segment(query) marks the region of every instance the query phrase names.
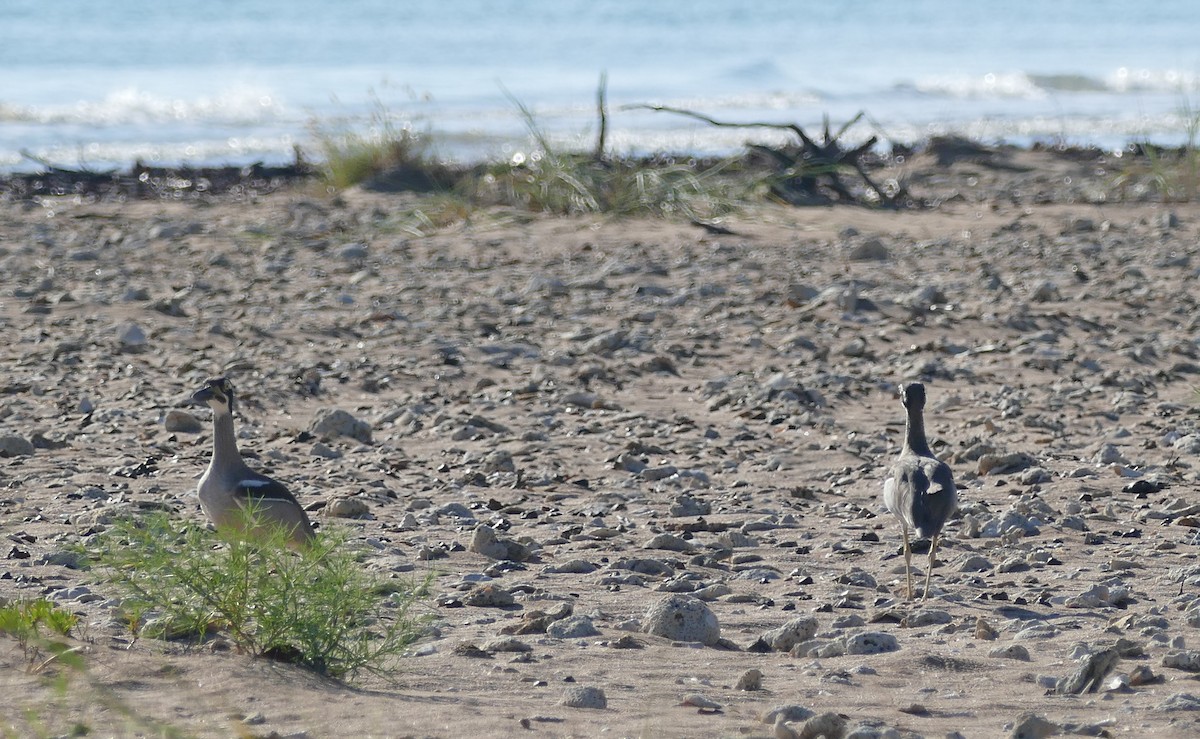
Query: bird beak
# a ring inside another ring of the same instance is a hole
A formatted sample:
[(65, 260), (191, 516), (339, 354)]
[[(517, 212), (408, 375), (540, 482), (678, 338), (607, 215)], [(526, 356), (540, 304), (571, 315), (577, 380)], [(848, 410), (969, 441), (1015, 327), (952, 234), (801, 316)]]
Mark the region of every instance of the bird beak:
[(207, 405), (209, 400), (213, 398), (212, 388), (206, 386), (192, 394), (190, 399), (193, 404), (200, 405)]

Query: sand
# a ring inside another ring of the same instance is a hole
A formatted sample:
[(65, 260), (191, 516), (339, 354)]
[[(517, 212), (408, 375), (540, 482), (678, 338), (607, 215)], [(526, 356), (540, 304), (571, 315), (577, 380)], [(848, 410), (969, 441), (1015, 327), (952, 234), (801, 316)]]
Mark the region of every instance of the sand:
[[(3, 358), (0, 429), (11, 457), (0, 459), (0, 597), (47, 597), (82, 617), (72, 639), (87, 667), (78, 675), (0, 636), (0, 731), (15, 735), (154, 735), (165, 726), (193, 736), (777, 736), (770, 710), (800, 706), (779, 732), (802, 731), (804, 711), (838, 714), (855, 736), (1005, 736), (1025, 713), (1087, 735), (1179, 737), (1200, 733), (1200, 688), (1187, 665), (1200, 635), (1195, 453), (1200, 452), (1196, 283), (1200, 207), (1138, 196), (1112, 203), (1112, 174), (1094, 160), (1023, 151), (1002, 167), (911, 161), (905, 172), (931, 207), (908, 211), (767, 206), (726, 219), (730, 235), (663, 220), (545, 217), (489, 209), (443, 224), (432, 200), (355, 192), (333, 199), (299, 188), (248, 201), (80, 203), (69, 198), (0, 204)], [(239, 441), (250, 463), (287, 482), (321, 527), (345, 526), (370, 553), (363, 565), (404, 578), (434, 572), (433, 629), (388, 681), (367, 676), (350, 685), (231, 650), (219, 640), (201, 645), (133, 637), (113, 615), (115, 590), (64, 555), (105, 528), (112, 516), (158, 506), (199, 521), (194, 489), (210, 453), (209, 415), (184, 402), (206, 377), (228, 374), (240, 390)], [(882, 507), (882, 482), (904, 433), (899, 383), (925, 382), (931, 444), (959, 481), (960, 513), (948, 523), (928, 601), (906, 602), (900, 526)], [(721, 642), (708, 646), (644, 633), (648, 609), (674, 592), (700, 594), (719, 622)], [(593, 636), (506, 635), (532, 611), (567, 611), (592, 623)], [(371, 427), (370, 442), (307, 435), (318, 411), (341, 408)], [(1054, 684), (1109, 647), (1120, 656), (1091, 693), (1056, 695)], [(507, 566), (469, 548), (481, 525), (532, 549), (527, 561)], [(815, 635), (792, 651), (751, 649), (764, 634), (802, 616), (816, 619)], [(839, 654), (862, 632), (894, 637), (894, 652)], [(484, 581), (514, 596), (509, 607), (464, 605)], [(564, 706), (570, 689), (602, 689), (606, 708)], [(163, 422), (172, 409), (195, 414), (203, 430), (172, 433)], [(366, 504), (360, 519), (328, 515), (345, 498)], [(750, 669), (763, 675), (757, 691), (737, 687)]]

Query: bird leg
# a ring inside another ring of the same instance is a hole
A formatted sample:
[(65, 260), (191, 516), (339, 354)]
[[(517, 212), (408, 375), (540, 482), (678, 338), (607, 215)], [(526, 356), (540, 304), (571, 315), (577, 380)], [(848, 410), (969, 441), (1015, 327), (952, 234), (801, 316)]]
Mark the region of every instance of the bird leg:
[(930, 580), (934, 563), (934, 559), (937, 546), (939, 539), (939, 535), (934, 535), (931, 540), (929, 562), (922, 601), (927, 600), (930, 584)]
[(912, 600), (913, 594), (911, 568), (911, 554), (910, 543), (908, 535), (907, 527), (903, 525), (904, 554), (906, 569), (907, 595), (907, 600)]

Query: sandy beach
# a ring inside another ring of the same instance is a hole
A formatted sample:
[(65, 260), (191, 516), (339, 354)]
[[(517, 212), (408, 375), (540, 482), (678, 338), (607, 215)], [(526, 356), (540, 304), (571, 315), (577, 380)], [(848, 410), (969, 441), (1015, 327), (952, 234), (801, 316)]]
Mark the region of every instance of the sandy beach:
[[(153, 736), (162, 725), (198, 737), (813, 736), (822, 715), (851, 737), (1006, 737), (1031, 713), (1023, 735), (1182, 737), (1200, 734), (1200, 507), (1195, 494), (1200, 413), (1197, 290), (1200, 207), (1132, 191), (1116, 202), (1112, 161), (1023, 150), (993, 162), (910, 160), (902, 172), (927, 209), (763, 206), (724, 220), (724, 234), (679, 221), (540, 216), (493, 208), (443, 223), (420, 196), (349, 191), (335, 199), (303, 186), (252, 199), (76, 201), (69, 197), (0, 202), (4, 379), (0, 384), (0, 598), (48, 598), (82, 617), (72, 639), (88, 667), (60, 693), (54, 678), (67, 673), (0, 635), (0, 735)], [(185, 404), (206, 377), (225, 374), (240, 390), (239, 442), (250, 464), (288, 483), (320, 528), (345, 527), (369, 553), (363, 565), (400, 579), (434, 573), (433, 626), (390, 681), (368, 677), (350, 685), (237, 653), (219, 640), (201, 645), (134, 637), (114, 614), (115, 592), (69, 555), (119, 516), (160, 508), (199, 521), (195, 485), (210, 456), (209, 412)], [(927, 601), (906, 602), (900, 525), (882, 508), (882, 482), (904, 436), (899, 384), (923, 381), (932, 448), (954, 471), (961, 506), (947, 526)], [(653, 607), (673, 596), (693, 598), (716, 617), (720, 637), (704, 643), (646, 633)], [(309, 434), (322, 409), (341, 409), (370, 426), (369, 440)], [(1109, 655), (1092, 693), (1055, 692), (1091, 657)], [(483, 526), (524, 547), (519, 562), (472, 549)], [(193, 413), (200, 430), (168, 431), (169, 411)]]

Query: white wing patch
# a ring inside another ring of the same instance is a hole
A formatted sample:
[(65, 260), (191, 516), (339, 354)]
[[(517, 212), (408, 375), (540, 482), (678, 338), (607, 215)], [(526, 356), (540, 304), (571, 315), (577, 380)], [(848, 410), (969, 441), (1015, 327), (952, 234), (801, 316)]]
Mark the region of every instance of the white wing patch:
[(884, 502), (886, 510), (894, 514), (898, 513), (897, 501), (895, 500), (897, 489), (897, 482), (895, 477), (888, 477), (884, 483)]

